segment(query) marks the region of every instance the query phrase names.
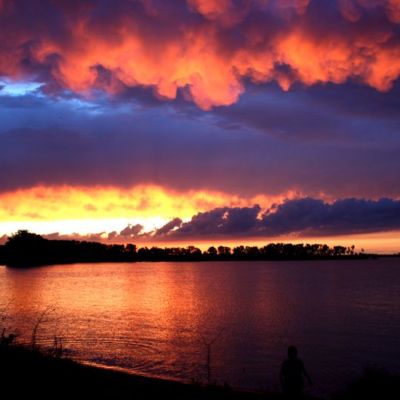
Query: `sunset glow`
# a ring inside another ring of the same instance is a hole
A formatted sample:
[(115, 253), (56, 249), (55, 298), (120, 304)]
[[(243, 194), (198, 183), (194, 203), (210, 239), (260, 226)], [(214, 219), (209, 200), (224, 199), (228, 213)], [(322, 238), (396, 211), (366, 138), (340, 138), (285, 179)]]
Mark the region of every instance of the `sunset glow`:
[[(84, 93), (92, 89), (101, 89), (114, 94), (124, 86), (153, 86), (159, 96), (169, 99), (176, 99), (178, 89), (187, 88), (196, 105), (206, 110), (216, 106), (234, 104), (245, 90), (241, 79), (248, 77), (258, 83), (277, 81), (285, 91), (296, 81), (309, 85), (322, 82), (343, 83), (350, 78), (356, 78), (378, 90), (389, 91), (400, 74), (399, 51), (395, 44), (391, 30), (371, 29), (367, 32), (354, 24), (360, 21), (363, 12), (381, 11), (395, 25), (399, 20), (399, 6), (397, 1), (358, 1), (356, 6), (351, 0), (338, 2), (343, 26), (347, 22), (348, 30), (328, 31), (321, 35), (307, 13), (311, 7), (310, 1), (267, 2), (258, 0), (252, 6), (236, 7), (232, 1), (188, 1), (187, 9), (182, 8), (178, 13), (200, 14), (205, 19), (204, 23), (192, 24), (179, 20), (178, 28), (168, 30), (167, 19), (177, 17), (166, 5), (157, 11), (150, 1), (143, 0), (136, 2), (141, 4), (140, 11), (123, 13), (117, 6), (113, 20), (109, 19), (105, 29), (101, 29), (99, 23), (91, 14), (96, 9), (94, 4), (76, 3), (69, 11), (63, 1), (59, 2), (60, 11), (66, 13), (64, 30), (68, 37), (68, 42), (45, 31), (31, 51), (32, 62), (45, 66), (56, 53), (59, 57), (50, 67), (49, 73), (57, 83), (75, 92)], [(0, 70), (6, 75), (19, 79), (27, 74), (19, 63), (21, 55), (17, 50), (8, 55), (0, 53)], [(253, 8), (269, 13), (285, 22), (278, 30), (258, 23), (246, 24)], [(221, 51), (225, 44), (221, 35), (224, 29), (233, 29), (243, 23), (243, 43)], [(13, 35), (9, 46), (16, 49), (33, 35), (25, 26), (17, 35)], [(160, 37), (155, 30), (147, 30), (140, 13), (160, 23), (160, 29), (166, 33)], [(18, 1), (4, 0), (2, 8), (3, 17), (14, 17)], [(287, 74), (279, 70), (278, 65), (285, 65), (293, 71)], [(106, 79), (102, 76), (99, 66), (111, 75)], [(163, 59), (163, 68), (159, 68), (159, 59)]]
[[(70, 187), (66, 186), (48, 187), (40, 186), (29, 189), (23, 189), (13, 192), (7, 192), (0, 195), (0, 235), (9, 235), (20, 229), (28, 229), (42, 234), (57, 233), (64, 235), (73, 234), (77, 237), (83, 235), (98, 234), (100, 238), (107, 239), (107, 234), (115, 230), (121, 231), (129, 224), (141, 224), (145, 233), (161, 227), (174, 217), (179, 216), (184, 220), (188, 220), (196, 213), (210, 210), (217, 207), (243, 207), (258, 204), (265, 209), (275, 203), (281, 202), (283, 197), (268, 197), (262, 195), (247, 199), (215, 192), (195, 191), (180, 193), (149, 185), (125, 189), (114, 187)], [(293, 197), (295, 193), (288, 193), (285, 198)]]
[(0, 0), (0, 381), (11, 398), (53, 398), (62, 389), (63, 397), (76, 399), (129, 398), (216, 399), (364, 399), (370, 394), (381, 400), (400, 397), (400, 46), (400, 0)]
[(0, 1), (0, 137), (0, 233), (3, 243), (17, 229), (28, 229), (50, 237), (81, 237), (95, 240), (200, 243), (216, 241), (291, 240), (306, 239), (353, 241), (359, 247), (396, 250), (400, 226), (399, 149), (400, 48), (399, 44), (400, 2), (396, 0), (339, 0), (326, 3), (313, 0), (264, 1), (200, 0), (157, 2), (147, 0), (111, 2), (59, 0), (30, 3), (19, 0)]
[[(247, 199), (218, 192), (192, 191), (181, 193), (149, 185), (126, 189), (107, 187), (95, 187), (91, 188), (62, 186), (50, 187), (39, 186), (31, 189), (23, 189), (13, 192), (7, 192), (0, 195), (0, 218), (2, 222), (75, 220), (84, 219), (101, 219), (140, 218), (147, 219), (155, 216), (166, 221), (178, 215), (187, 220), (197, 212), (204, 211), (223, 206), (236, 207), (250, 206), (254, 204), (260, 204), (265, 208), (283, 200), (283, 197), (269, 197), (260, 195)], [(289, 193), (285, 198), (291, 198), (293, 194)], [(82, 227), (78, 227), (78, 233)]]

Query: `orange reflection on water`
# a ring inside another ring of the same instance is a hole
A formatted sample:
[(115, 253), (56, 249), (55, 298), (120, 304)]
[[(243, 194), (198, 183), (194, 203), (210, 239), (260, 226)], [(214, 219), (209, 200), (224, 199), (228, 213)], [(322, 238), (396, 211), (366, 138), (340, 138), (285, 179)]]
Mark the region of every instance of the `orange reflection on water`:
[[(218, 263), (183, 263), (178, 265), (171, 263), (137, 263), (133, 264), (82, 264), (46, 267), (25, 270), (1, 269), (1, 305), (7, 298), (10, 303), (8, 309), (9, 316), (16, 316), (14, 323), (21, 330), (23, 341), (29, 341), (32, 328), (40, 314), (45, 310), (49, 310), (45, 322), (41, 324), (38, 337), (46, 343), (56, 334), (65, 338), (65, 347), (71, 346), (81, 352), (114, 352), (118, 355), (126, 351), (134, 354), (135, 347), (150, 346), (141, 356), (150, 362), (156, 351), (163, 356), (168, 364), (176, 361), (176, 346), (180, 343), (194, 353), (190, 357), (204, 357), (204, 340), (211, 340), (222, 328), (228, 336), (237, 320), (246, 317), (252, 325), (257, 322), (256, 314), (260, 312), (273, 316), (274, 309), (273, 293), (256, 288), (261, 284), (254, 275), (247, 275), (245, 268), (240, 275), (230, 274), (229, 269), (221, 269)], [(255, 290), (244, 294), (244, 287), (253, 286)], [(223, 286), (226, 280), (230, 282), (228, 288)]]
[(158, 263), (60, 265), (23, 270), (0, 268), (0, 306), (9, 301), (7, 325), (21, 330), (21, 341), (29, 342), (33, 326), (40, 312), (49, 307), (54, 308), (39, 327), (38, 340), (40, 345), (51, 346), (54, 335), (62, 336), (67, 357), (113, 367), (126, 368), (134, 372), (173, 378), (204, 381), (206, 377), (207, 344), (212, 342), (211, 357), (213, 378), (232, 385), (256, 388), (275, 386), (280, 365), (289, 344), (297, 343), (315, 379), (325, 388), (334, 388), (352, 373), (355, 365), (364, 366), (371, 354), (362, 349), (374, 349), (374, 356), (390, 368), (400, 368), (399, 359), (391, 349), (399, 347), (400, 323), (394, 316), (400, 312), (398, 298), (398, 260), (394, 258), (341, 261)]

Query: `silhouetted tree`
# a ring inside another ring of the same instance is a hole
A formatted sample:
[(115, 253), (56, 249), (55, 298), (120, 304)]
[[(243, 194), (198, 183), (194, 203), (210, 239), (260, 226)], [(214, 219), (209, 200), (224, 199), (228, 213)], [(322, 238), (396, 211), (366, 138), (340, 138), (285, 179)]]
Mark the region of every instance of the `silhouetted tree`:
[(337, 246), (332, 248), (323, 244), (309, 244), (271, 243), (260, 248), (256, 246), (237, 246), (232, 251), (229, 247), (223, 246), (216, 248), (212, 245), (205, 253), (195, 246), (163, 248), (155, 247), (144, 247), (137, 249), (136, 245), (132, 244), (123, 245), (115, 244), (107, 245), (102, 243), (71, 240), (49, 240), (25, 230), (21, 230), (9, 238), (5, 245), (0, 246), (0, 264), (15, 266), (32, 266), (42, 264), (71, 263), (78, 262), (90, 262), (149, 261), (191, 261), (214, 260), (276, 260), (317, 259), (355, 257), (367, 257), (371, 255), (363, 253), (356, 253), (354, 246), (349, 247)]
[(213, 246), (212, 246), (208, 248), (207, 253), (209, 255), (213, 257), (217, 256), (217, 249)]

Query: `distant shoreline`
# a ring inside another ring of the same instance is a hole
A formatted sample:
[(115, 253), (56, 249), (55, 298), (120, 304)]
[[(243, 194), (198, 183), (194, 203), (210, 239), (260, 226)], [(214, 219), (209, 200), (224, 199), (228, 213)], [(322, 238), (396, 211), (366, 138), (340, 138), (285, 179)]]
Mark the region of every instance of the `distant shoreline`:
[(109, 245), (96, 242), (90, 242), (71, 240), (49, 240), (27, 231), (20, 231), (10, 237), (6, 243), (0, 247), (0, 265), (19, 268), (25, 268), (48, 265), (62, 264), (114, 262), (194, 262), (217, 261), (298, 261), (327, 260), (349, 260), (372, 259), (387, 257), (399, 257), (400, 254), (382, 255), (354, 251), (354, 247), (335, 246), (331, 247), (325, 244), (307, 244), (269, 243), (262, 247), (252, 246), (237, 246), (233, 248), (224, 246), (210, 247), (205, 252), (194, 246), (180, 247), (144, 247), (138, 248), (135, 244), (119, 245)]
[(215, 262), (219, 263), (228, 262), (248, 262), (252, 263), (263, 262), (285, 262), (292, 261), (290, 262), (315, 261), (349, 261), (351, 260), (356, 261), (377, 259), (384, 258), (399, 258), (399, 255), (395, 254), (396, 255), (378, 255), (356, 256), (343, 257), (297, 258), (287, 258), (265, 259), (193, 259), (189, 260), (181, 259), (154, 259), (132, 260), (108, 260), (78, 261), (80, 260), (64, 262), (66, 261), (57, 261), (46, 263), (8, 264), (0, 262), (0, 266), (3, 266), (7, 268), (18, 269), (26, 269), (56, 265), (92, 264), (97, 264), (101, 263), (108, 264), (121, 264), (125, 263), (129, 264), (152, 263), (167, 263), (171, 262), (180, 263), (198, 263), (198, 264), (210, 262)]

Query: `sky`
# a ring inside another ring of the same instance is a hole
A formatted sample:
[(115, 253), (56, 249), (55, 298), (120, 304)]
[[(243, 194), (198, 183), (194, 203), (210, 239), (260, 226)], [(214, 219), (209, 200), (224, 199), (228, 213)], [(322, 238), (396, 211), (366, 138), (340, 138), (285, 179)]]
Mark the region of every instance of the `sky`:
[(350, 245), (378, 252), (400, 251), (400, 0), (99, 0), (0, 0), (0, 242), (19, 229), (27, 229), (50, 238), (80, 238), (115, 243), (133, 242), (151, 244), (182, 243), (263, 243), (271, 241), (318, 242)]

